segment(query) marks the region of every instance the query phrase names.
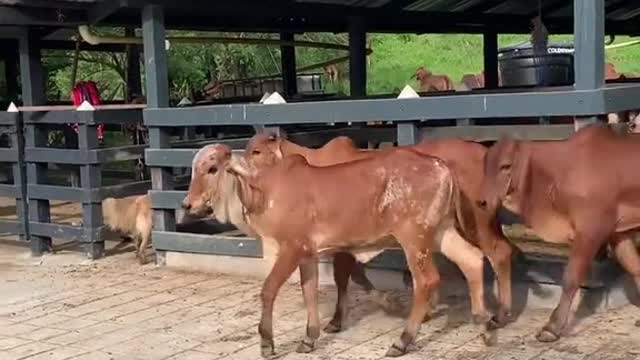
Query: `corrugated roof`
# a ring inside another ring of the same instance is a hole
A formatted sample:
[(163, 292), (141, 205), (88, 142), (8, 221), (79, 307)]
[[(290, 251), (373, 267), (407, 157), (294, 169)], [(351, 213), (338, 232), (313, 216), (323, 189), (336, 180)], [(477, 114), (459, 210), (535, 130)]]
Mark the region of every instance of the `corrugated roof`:
[[(253, 0), (215, 1), (193, 0), (167, 1), (163, 3), (169, 8), (165, 15), (167, 26), (175, 28), (189, 28), (206, 30), (251, 31), (273, 31), (277, 29), (299, 31), (346, 31), (348, 20), (353, 16), (363, 16), (369, 31), (402, 32), (480, 32), (489, 27), (501, 32), (529, 32), (530, 19), (540, 12), (551, 33), (572, 33), (573, 0), (292, 0)], [(640, 35), (640, 0), (605, 0), (608, 32)], [(0, 0), (0, 5), (35, 8), (90, 9), (98, 3), (112, 0)], [(140, 24), (140, 10), (135, 8), (124, 9), (106, 15), (105, 24), (114, 25)], [(66, 18), (82, 19), (83, 13), (70, 13)], [(144, 0), (130, 2), (139, 6)], [(12, 20), (9, 15), (4, 21)], [(164, 0), (154, 0), (156, 4)], [(42, 19), (42, 14), (34, 18)]]

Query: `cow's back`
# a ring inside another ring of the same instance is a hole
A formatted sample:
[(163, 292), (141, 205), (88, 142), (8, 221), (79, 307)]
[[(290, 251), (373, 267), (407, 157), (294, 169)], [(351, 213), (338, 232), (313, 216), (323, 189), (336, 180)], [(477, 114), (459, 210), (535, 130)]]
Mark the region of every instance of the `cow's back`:
[(461, 190), (466, 196), (473, 200), (480, 200), (481, 184), (484, 173), (484, 157), (487, 151), (483, 145), (473, 142), (456, 139), (441, 139), (443, 140), (426, 141), (416, 145), (413, 148), (420, 153), (436, 157), (445, 161), (454, 171)]
[[(346, 246), (357, 244), (361, 246), (364, 239), (376, 240), (387, 235), (390, 228), (421, 210), (426, 215), (426, 210), (440, 194), (442, 186), (451, 187), (452, 177), (449, 169), (442, 160), (406, 149), (399, 149), (375, 156), (333, 166), (317, 167), (302, 163), (292, 165), (278, 164), (269, 171), (267, 190), (267, 211), (274, 211), (267, 216), (270, 220), (269, 228), (287, 229), (285, 236), (301, 237), (312, 236), (314, 242), (320, 247), (338, 242)], [(274, 238), (284, 234), (268, 234)]]

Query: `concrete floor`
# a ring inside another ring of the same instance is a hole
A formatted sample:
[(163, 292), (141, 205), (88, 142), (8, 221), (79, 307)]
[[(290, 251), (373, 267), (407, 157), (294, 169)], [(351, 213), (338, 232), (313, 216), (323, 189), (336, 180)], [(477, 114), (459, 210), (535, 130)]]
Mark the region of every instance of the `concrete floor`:
[[(122, 252), (98, 261), (89, 261), (76, 252), (63, 251), (37, 259), (30, 257), (26, 248), (0, 243), (0, 359), (60, 360), (67, 359), (159, 359), (185, 360), (218, 359), (260, 359), (257, 330), (260, 313), (259, 293), (262, 282), (258, 279), (179, 271), (149, 265), (139, 266), (130, 252)], [(478, 327), (470, 324), (466, 297), (454, 296), (443, 300), (435, 318), (422, 326), (415, 351), (402, 359), (640, 359), (640, 330), (634, 325), (640, 314), (634, 306), (627, 306), (590, 316), (578, 322), (566, 337), (554, 344), (540, 344), (533, 337), (549, 316), (550, 310), (528, 307), (512, 325), (499, 332), (497, 347), (486, 348), (480, 339)], [(357, 287), (353, 287), (347, 331), (334, 335), (322, 334), (316, 350), (311, 354), (302, 355), (292, 352), (304, 334), (306, 314), (299, 286), (287, 283), (278, 296), (275, 319), (276, 351), (282, 359), (381, 359), (394, 339), (402, 332), (404, 318), (386, 314)], [(333, 287), (322, 287), (321, 292), (321, 313), (324, 324), (332, 314), (335, 295)], [(407, 291), (395, 291), (391, 295), (394, 300), (407, 307), (411, 298)]]

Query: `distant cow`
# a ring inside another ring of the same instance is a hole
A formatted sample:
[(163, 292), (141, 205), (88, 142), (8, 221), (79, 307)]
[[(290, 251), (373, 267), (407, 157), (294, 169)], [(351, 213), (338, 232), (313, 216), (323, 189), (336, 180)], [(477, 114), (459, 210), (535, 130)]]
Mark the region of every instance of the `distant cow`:
[[(414, 305), (404, 334), (388, 351), (389, 356), (402, 356), (413, 341), (428, 308), (427, 300), (439, 282), (439, 276), (431, 255), (444, 243), (456, 244), (464, 241), (455, 227), (461, 224), (458, 197), (459, 193), (454, 175), (442, 160), (404, 149), (386, 152), (378, 156), (334, 166), (313, 167), (301, 156), (295, 154), (261, 170), (250, 165), (261, 155), (249, 143), (245, 159), (229, 163), (229, 168), (236, 173), (241, 184), (240, 193), (249, 223), (265, 242), (279, 243), (278, 258), (262, 290), (263, 316), (259, 327), (262, 340), (262, 352), (265, 357), (273, 354), (272, 307), (278, 289), (299, 264), (301, 271), (303, 290), (309, 313), (307, 337), (297, 349), (301, 352), (311, 351), (319, 334), (319, 322), (317, 306), (317, 256), (321, 253), (348, 251), (359, 257), (382, 248), (402, 246), (414, 277)], [(231, 152), (220, 145), (217, 149), (230, 160), (243, 158), (230, 157)]]
[(593, 125), (582, 129), (564, 141), (516, 141), (505, 137), (490, 148), (485, 158), (484, 199), (479, 203), (492, 217), (501, 205), (522, 217), (525, 225), (546, 241), (569, 244), (571, 250), (563, 281), (563, 292), (559, 303), (547, 323), (537, 335), (538, 341), (549, 342), (557, 340), (566, 326), (572, 301), (576, 292), (587, 276), (591, 264), (599, 249), (608, 244), (621, 264), (633, 277), (636, 284), (640, 288), (640, 259), (632, 241), (632, 233), (640, 228), (640, 158), (628, 154), (640, 154), (640, 142), (634, 135), (616, 136), (610, 128)]
[(420, 91), (424, 92), (437, 91), (448, 91), (455, 90), (453, 83), (450, 78), (446, 75), (435, 75), (430, 71), (423, 67), (419, 67), (414, 76), (419, 83)]
[(485, 78), (484, 71), (483, 71), (479, 74), (467, 74), (463, 75), (461, 82), (463, 84), (469, 89), (475, 89), (484, 88), (485, 86)]

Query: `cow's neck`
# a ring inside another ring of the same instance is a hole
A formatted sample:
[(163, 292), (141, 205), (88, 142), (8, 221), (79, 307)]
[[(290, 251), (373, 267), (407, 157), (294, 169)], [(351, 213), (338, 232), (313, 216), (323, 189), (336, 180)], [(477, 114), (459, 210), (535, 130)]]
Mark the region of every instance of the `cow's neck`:
[(218, 185), (218, 190), (219, 198), (213, 201), (213, 213), (217, 221), (221, 223), (230, 223), (237, 227), (240, 231), (249, 236), (255, 236), (255, 233), (247, 223), (245, 216), (244, 206), (240, 199), (238, 192), (239, 186), (238, 180), (236, 177), (229, 174), (224, 174)]

